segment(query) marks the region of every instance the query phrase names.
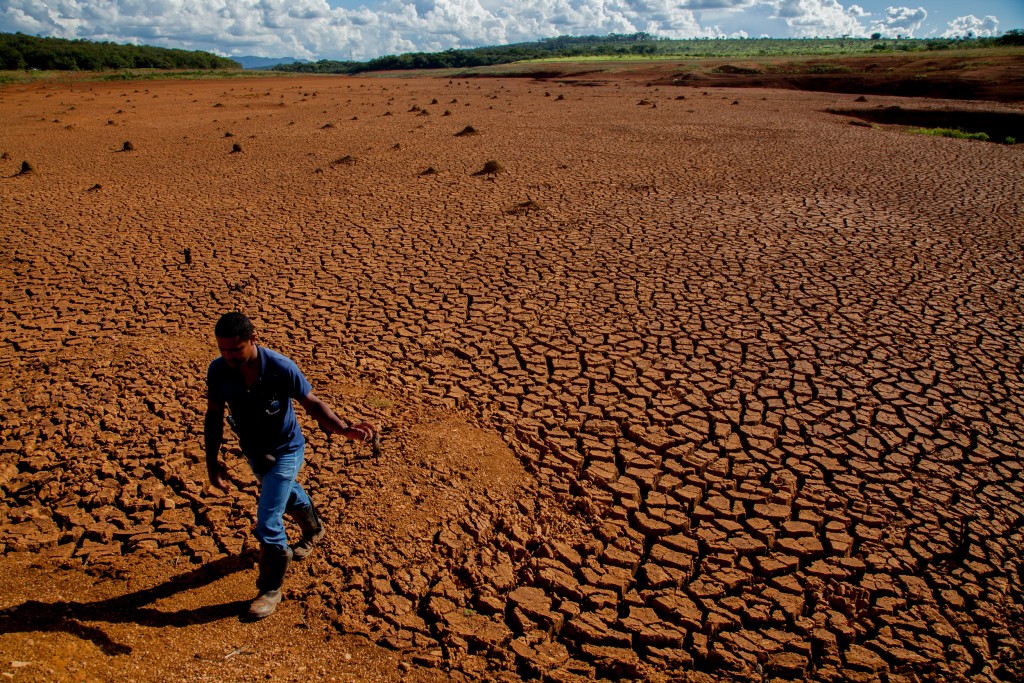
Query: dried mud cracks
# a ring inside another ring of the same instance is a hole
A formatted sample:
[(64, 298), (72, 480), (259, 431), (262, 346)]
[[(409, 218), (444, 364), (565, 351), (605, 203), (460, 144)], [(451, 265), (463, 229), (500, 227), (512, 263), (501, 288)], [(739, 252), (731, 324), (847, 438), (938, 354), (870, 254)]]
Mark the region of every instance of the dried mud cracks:
[[(9, 160), (3, 162), (0, 348), (0, 548), (95, 573), (127, 573), (139, 558), (202, 563), (251, 548), (252, 478), (233, 460), (242, 491), (216, 496), (206, 486), (201, 451), (203, 372), (214, 351), (208, 333), (218, 313), (239, 306), (257, 319), (270, 345), (295, 357), (318, 389), (347, 414), (373, 418), (391, 430), (379, 461), (312, 433), (305, 480), (333, 528), (326, 544), (288, 580), (290, 598), (425, 665), (468, 678), (810, 679), (823, 681), (1012, 680), (1021, 675), (1022, 369), (1021, 153), (1016, 149), (852, 127), (820, 111), (850, 98), (764, 91), (705, 94), (622, 83), (589, 88), (522, 82), (278, 80), (11, 90), (0, 105)], [(504, 446), (487, 432), (501, 433), (520, 459), (498, 466)], [(471, 175), (492, 158), (506, 169), (490, 179)], [(244, 152), (231, 154), (226, 133), (243, 140)], [(14, 178), (22, 157), (38, 172)], [(479, 134), (455, 138), (470, 121)]]

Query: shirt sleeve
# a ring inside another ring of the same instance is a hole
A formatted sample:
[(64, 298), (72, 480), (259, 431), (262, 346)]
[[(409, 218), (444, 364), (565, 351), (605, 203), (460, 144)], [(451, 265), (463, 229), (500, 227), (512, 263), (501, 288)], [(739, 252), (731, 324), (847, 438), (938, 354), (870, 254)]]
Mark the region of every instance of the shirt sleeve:
[(304, 398), (312, 391), (312, 387), (296, 364), (293, 362), (288, 364), (290, 388), (291, 397), (297, 400)]
[(207, 396), (208, 400), (218, 403), (224, 403), (225, 399), (221, 385), (217, 380), (216, 360), (209, 365), (207, 376)]

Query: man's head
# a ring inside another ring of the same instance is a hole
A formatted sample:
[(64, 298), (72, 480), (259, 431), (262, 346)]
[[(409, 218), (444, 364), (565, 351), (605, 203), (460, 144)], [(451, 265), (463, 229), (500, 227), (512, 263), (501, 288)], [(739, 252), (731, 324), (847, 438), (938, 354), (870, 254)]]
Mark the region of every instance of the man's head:
[(239, 312), (230, 312), (222, 316), (215, 325), (215, 334), (221, 355), (229, 366), (236, 369), (247, 363), (255, 361), (258, 355), (256, 344), (256, 333), (250, 320), (243, 314)]

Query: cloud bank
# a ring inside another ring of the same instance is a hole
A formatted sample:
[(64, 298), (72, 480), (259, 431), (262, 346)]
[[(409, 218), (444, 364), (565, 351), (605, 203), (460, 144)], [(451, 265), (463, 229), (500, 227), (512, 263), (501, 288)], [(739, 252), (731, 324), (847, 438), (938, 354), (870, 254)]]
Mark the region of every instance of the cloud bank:
[(965, 37), (972, 35), (979, 37), (989, 37), (999, 35), (998, 24), (998, 19), (994, 16), (990, 15), (980, 19), (972, 15), (968, 15), (963, 17), (958, 17), (949, 23), (948, 30), (942, 35), (945, 37)]
[[(872, 15), (857, 4), (843, 5), (837, 0), (521, 0), (515, 4), (496, 0), (370, 0), (356, 8), (330, 6), (326, 0), (7, 0), (0, 9), (0, 31), (78, 39), (100, 40), (205, 50), (229, 56), (255, 55), (364, 60), (381, 55), (523, 42), (560, 35), (597, 35), (643, 32), (671, 38), (765, 35), (804, 37), (827, 36), (866, 36), (877, 31), (887, 36), (914, 36), (929, 15), (923, 7), (888, 7), (882, 16)], [(950, 21), (946, 35), (997, 35), (999, 21), (991, 15), (980, 19), (970, 15)], [(738, 25), (749, 17), (753, 26), (723, 30), (725, 24)], [(764, 31), (764, 24), (778, 30)]]

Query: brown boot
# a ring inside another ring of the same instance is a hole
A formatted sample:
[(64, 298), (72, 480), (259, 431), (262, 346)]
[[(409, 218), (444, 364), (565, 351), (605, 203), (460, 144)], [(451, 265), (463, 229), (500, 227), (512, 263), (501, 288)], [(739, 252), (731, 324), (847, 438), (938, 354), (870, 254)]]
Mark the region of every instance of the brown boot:
[(248, 612), (248, 616), (252, 619), (257, 620), (265, 618), (274, 612), (282, 597), (282, 591), (279, 589), (261, 593), (250, 605)]
[(302, 533), (302, 537), (300, 541), (292, 546), (295, 561), (303, 560), (312, 550), (313, 546), (325, 536), (326, 530), (314, 507), (310, 506), (301, 508), (295, 508), (288, 511), (289, 517), (298, 524)]
[(247, 615), (253, 619), (262, 619), (273, 613), (282, 598), (281, 587), (283, 583), (283, 579), (292, 558), (292, 549), (261, 544), (261, 550), (258, 564), (259, 574), (257, 581), (258, 596), (251, 604)]

